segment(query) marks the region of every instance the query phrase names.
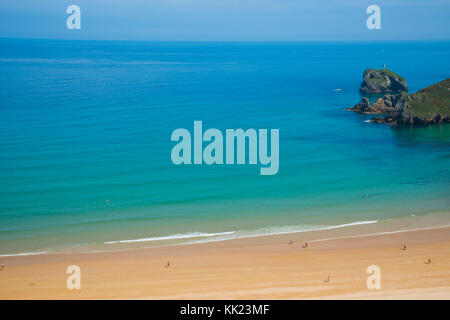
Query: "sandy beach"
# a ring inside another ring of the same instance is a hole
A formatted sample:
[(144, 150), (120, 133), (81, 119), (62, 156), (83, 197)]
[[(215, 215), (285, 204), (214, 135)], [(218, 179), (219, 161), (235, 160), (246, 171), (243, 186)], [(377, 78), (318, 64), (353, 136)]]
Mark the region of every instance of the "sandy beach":
[[(360, 235), (335, 239), (308, 242), (307, 248), (303, 248), (305, 239), (311, 235), (290, 234), (198, 244), (112, 252), (60, 254), (2, 257), (0, 261), (6, 268), (0, 272), (0, 299), (450, 299), (450, 227), (405, 231), (374, 235)], [(66, 289), (66, 270), (69, 265), (78, 265), (81, 270), (81, 290)], [(381, 271), (381, 290), (369, 290), (365, 284), (370, 275), (365, 272), (369, 265), (378, 265)], [(405, 243), (408, 249), (400, 250)], [(165, 267), (168, 260), (171, 266)]]

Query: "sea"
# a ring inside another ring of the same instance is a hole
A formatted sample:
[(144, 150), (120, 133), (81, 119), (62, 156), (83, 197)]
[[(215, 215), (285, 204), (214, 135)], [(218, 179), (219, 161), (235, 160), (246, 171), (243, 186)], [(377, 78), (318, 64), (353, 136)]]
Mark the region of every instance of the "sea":
[[(440, 125), (417, 128), (391, 126), (369, 123), (371, 116), (345, 111), (361, 100), (359, 89), (365, 68), (388, 68), (406, 78), (410, 93), (447, 78), (450, 73), (450, 41), (410, 42), (166, 42), (0, 39), (0, 256), (48, 253), (102, 251), (226, 240), (267, 235), (347, 228), (415, 217), (439, 222), (437, 226), (450, 224), (450, 125)], [(170, 158), (174, 143), (170, 136), (177, 127), (193, 131), (194, 121), (202, 121), (203, 129), (279, 129), (279, 172), (274, 175), (260, 175), (260, 164), (220, 165), (175, 165)]]

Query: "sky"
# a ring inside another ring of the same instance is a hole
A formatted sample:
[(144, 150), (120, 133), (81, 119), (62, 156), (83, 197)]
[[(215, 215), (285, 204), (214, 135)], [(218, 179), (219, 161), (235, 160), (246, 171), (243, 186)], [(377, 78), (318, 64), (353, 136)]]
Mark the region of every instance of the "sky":
[[(423, 40), (450, 39), (450, 0), (0, 0), (0, 38), (26, 38), (112, 40), (198, 41), (320, 41)], [(70, 30), (66, 28), (67, 7), (74, 4), (81, 8), (81, 30)], [(381, 10), (381, 30), (369, 30), (366, 25), (366, 21), (369, 16), (366, 12), (367, 6), (377, 4)]]

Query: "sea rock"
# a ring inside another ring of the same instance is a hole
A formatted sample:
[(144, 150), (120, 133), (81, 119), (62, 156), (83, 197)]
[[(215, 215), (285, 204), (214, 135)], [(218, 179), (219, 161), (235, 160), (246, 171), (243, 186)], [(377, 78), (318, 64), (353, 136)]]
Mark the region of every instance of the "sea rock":
[(402, 96), (398, 95), (388, 94), (383, 97), (378, 99), (370, 108), (371, 113), (385, 114), (389, 114), (393, 112), (397, 103), (398, 103)]
[(363, 97), (360, 103), (356, 104), (353, 108), (349, 108), (345, 109), (348, 110), (363, 113), (368, 113), (368, 112), (370, 109), (370, 103), (368, 99), (369, 98)]
[(396, 93), (407, 92), (408, 88), (405, 79), (399, 75), (393, 72), (388, 69), (382, 69), (378, 70), (374, 69), (366, 69), (363, 74), (363, 82), (361, 83), (360, 92), (364, 94), (389, 93)]
[(364, 97), (362, 98), (361, 102), (356, 105), (352, 108), (348, 108), (347, 110), (353, 111), (366, 114), (389, 114), (395, 112), (395, 107), (401, 97), (400, 95), (388, 94), (378, 99), (374, 104), (370, 105), (368, 98)]

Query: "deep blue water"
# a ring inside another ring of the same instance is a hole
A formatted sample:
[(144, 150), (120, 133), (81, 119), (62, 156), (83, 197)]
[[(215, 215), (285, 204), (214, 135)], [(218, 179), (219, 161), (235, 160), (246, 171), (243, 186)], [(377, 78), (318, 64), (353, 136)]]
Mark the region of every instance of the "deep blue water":
[[(446, 78), (450, 72), (450, 42), (356, 43), (210, 43), (67, 41), (2, 39), (0, 47), (0, 254), (48, 250), (77, 246), (90, 246), (108, 241), (237, 231), (251, 233), (276, 232), (280, 230), (310, 228), (450, 211), (450, 129), (449, 125), (424, 128), (396, 128), (364, 122), (368, 117), (344, 111), (361, 100), (358, 91), (364, 69), (387, 67), (405, 77), (411, 93)], [(251, 128), (278, 128), (280, 132), (280, 169), (276, 176), (260, 176), (259, 165), (229, 166), (175, 166), (171, 161), (171, 132), (178, 127), (193, 130), (193, 120), (202, 120), (204, 129)], [(145, 244), (155, 245), (161, 242), (153, 241)]]

